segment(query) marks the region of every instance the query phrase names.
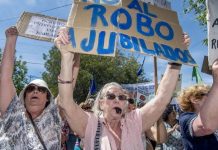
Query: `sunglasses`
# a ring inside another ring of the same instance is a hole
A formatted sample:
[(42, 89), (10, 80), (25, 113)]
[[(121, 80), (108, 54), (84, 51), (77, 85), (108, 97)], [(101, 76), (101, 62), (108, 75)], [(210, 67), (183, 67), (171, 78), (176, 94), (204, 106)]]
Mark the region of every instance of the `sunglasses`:
[(127, 96), (125, 95), (116, 95), (112, 93), (107, 93), (106, 96), (107, 99), (110, 100), (115, 100), (113, 99), (118, 98), (118, 100), (123, 101), (127, 100)]
[(27, 87), (26, 90), (27, 93), (30, 93), (36, 90), (37, 90), (41, 93), (46, 93), (47, 92), (47, 88), (43, 87), (30, 85), (30, 86)]
[(134, 99), (130, 98), (128, 100), (129, 104), (134, 104), (135, 103)]

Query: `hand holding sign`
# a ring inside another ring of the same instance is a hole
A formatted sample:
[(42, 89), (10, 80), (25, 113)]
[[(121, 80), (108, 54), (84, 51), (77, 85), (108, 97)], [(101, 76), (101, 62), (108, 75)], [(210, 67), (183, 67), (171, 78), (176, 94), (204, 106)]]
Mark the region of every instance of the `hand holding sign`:
[(185, 46), (186, 44), (186, 47), (189, 47), (191, 39), (190, 38), (188, 34), (184, 32), (183, 35), (183, 42)]
[(66, 45), (70, 43), (70, 38), (68, 34), (68, 29), (65, 27), (63, 27), (59, 29), (57, 38), (55, 38), (54, 42), (56, 46), (60, 51), (63, 55), (63, 53), (67, 53), (70, 52), (65, 50), (62, 48), (65, 44)]

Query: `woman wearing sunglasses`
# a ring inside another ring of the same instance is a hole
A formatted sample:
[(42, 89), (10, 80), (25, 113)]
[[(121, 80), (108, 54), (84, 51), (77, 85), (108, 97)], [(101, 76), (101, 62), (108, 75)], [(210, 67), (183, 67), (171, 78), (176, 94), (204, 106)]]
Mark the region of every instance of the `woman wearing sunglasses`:
[(59, 35), (55, 41), (56, 46), (60, 49), (61, 55), (61, 71), (59, 77), (59, 95), (60, 93), (59, 105), (63, 110), (70, 126), (72, 130), (78, 134), (82, 139), (84, 143), (84, 149), (87, 150), (132, 150), (144, 150), (141, 134), (151, 127), (159, 118), (162, 114), (170, 100), (176, 85), (181, 66), (181, 65), (173, 63), (168, 65), (164, 76), (161, 82), (156, 97), (143, 107), (132, 111), (128, 113), (127, 111), (128, 107), (128, 103), (127, 98), (123, 89), (119, 84), (114, 82), (104, 85), (98, 94), (95, 101), (94, 110), (95, 113), (88, 113), (84, 111), (74, 102), (73, 95), (73, 87), (71, 83), (74, 79), (72, 78), (75, 72), (72, 72), (74, 53), (67, 51), (63, 48), (63, 45), (70, 44), (70, 38), (67, 28), (63, 28), (59, 31)]
[(45, 81), (38, 79), (34, 80), (27, 85), (21, 92), (19, 98), (17, 96), (14, 84), (12, 78), (14, 67), (14, 63), (15, 47), (18, 34), (16, 27), (11, 27), (5, 31), (6, 37), (6, 42), (0, 70), (1, 72), (0, 81), (0, 109), (1, 113), (0, 134), (0, 149), (4, 149), (23, 150), (32, 149), (43, 150), (41, 149), (60, 150), (61, 120), (59, 114), (58, 108), (53, 99), (50, 91)]

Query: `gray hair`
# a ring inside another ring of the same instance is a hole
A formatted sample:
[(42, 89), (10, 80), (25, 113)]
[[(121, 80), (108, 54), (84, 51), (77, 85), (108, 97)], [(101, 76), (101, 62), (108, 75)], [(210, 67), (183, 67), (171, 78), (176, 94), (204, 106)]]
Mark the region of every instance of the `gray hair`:
[(105, 84), (98, 93), (94, 103), (94, 105), (92, 109), (92, 111), (93, 111), (95, 115), (99, 115), (102, 114), (103, 111), (101, 109), (99, 104), (99, 100), (103, 99), (103, 98), (108, 90), (109, 89), (112, 87), (116, 87), (122, 89), (123, 89), (121, 85), (115, 82), (111, 82), (106, 84)]

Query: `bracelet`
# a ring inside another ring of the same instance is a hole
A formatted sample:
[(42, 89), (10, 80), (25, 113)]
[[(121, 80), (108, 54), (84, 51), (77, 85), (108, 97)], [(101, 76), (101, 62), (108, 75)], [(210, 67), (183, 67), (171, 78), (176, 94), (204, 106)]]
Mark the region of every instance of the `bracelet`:
[(172, 62), (168, 62), (169, 65), (180, 66), (181, 66), (183, 65), (178, 63)]
[(70, 81), (65, 81), (60, 78), (60, 76), (58, 76), (58, 83), (65, 84), (72, 84), (72, 83), (74, 79), (73, 79)]

